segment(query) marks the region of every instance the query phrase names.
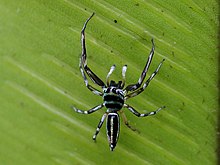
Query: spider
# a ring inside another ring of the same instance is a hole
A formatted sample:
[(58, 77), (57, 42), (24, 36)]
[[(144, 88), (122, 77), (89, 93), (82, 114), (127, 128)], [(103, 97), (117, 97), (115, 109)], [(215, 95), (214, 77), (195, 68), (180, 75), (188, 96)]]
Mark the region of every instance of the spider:
[[(81, 32), (82, 52), (79, 65), (80, 70), (85, 84), (87, 88), (95, 94), (103, 97), (104, 102), (86, 111), (78, 109), (72, 105), (72, 109), (78, 113), (85, 114), (90, 114), (99, 110), (105, 106), (107, 110), (102, 117), (98, 125), (95, 133), (93, 137), (94, 142), (106, 118), (106, 131), (109, 144), (111, 152), (113, 151), (117, 143), (119, 137), (120, 127), (120, 120), (118, 112), (120, 113), (124, 122), (126, 126), (135, 131), (136, 129), (130, 126), (126, 117), (123, 111), (121, 110), (123, 107), (128, 109), (132, 113), (138, 117), (144, 117), (154, 115), (162, 109), (166, 107), (163, 106), (154, 111), (142, 114), (137, 111), (131, 106), (125, 103), (126, 100), (136, 96), (143, 92), (150, 82), (158, 72), (161, 67), (163, 62), (165, 59), (162, 60), (156, 69), (147, 80), (143, 85), (143, 82), (152, 60), (154, 52), (154, 43), (152, 38), (152, 48), (150, 54), (148, 58), (145, 66), (137, 83), (129, 85), (124, 88), (125, 84), (125, 74), (127, 69), (127, 65), (122, 66), (122, 80), (117, 83), (112, 80), (110, 82), (109, 78), (112, 73), (115, 69), (115, 65), (111, 66), (110, 70), (107, 75), (107, 82), (106, 84), (88, 67), (87, 63), (87, 59), (85, 39), (85, 31), (88, 21), (93, 17), (95, 13), (93, 13), (85, 22)], [(88, 81), (87, 76), (96, 84), (102, 88), (102, 91), (99, 90), (90, 85)]]

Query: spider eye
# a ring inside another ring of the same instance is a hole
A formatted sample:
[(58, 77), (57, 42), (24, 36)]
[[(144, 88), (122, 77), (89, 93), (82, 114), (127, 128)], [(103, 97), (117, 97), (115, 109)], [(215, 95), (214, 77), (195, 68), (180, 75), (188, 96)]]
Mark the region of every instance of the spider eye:
[(116, 94), (116, 88), (114, 88), (113, 87), (112, 92)]
[(110, 88), (107, 88), (106, 91), (106, 93), (110, 93)]
[(117, 90), (117, 94), (122, 94), (122, 91), (121, 90)]
[(110, 89), (108, 88), (104, 88), (103, 91), (105, 93), (109, 93), (110, 91)]

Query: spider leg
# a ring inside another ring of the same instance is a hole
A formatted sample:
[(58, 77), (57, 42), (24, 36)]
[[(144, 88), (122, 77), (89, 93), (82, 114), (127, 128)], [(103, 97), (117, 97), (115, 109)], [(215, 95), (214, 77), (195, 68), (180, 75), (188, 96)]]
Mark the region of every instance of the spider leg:
[(158, 112), (164, 108), (166, 107), (164, 106), (159, 108), (155, 111), (147, 112), (149, 113), (142, 114), (135, 110), (134, 108), (127, 104), (124, 104), (124, 107), (127, 108), (128, 108), (128, 110), (138, 117), (142, 117), (154, 115), (158, 113)]
[(136, 132), (140, 133), (138, 130), (130, 125), (124, 112), (124, 111), (121, 110), (119, 111), (120, 113), (124, 123), (127, 127), (133, 131), (138, 131)]
[(105, 105), (103, 103), (99, 105), (94, 107), (87, 111), (84, 111), (76, 108), (76, 107), (72, 106), (70, 107), (78, 113), (85, 114), (89, 114), (94, 112), (100, 109)]
[(160, 69), (162, 65), (165, 60), (166, 59), (163, 59), (158, 66), (156, 70), (155, 70), (144, 84), (142, 87), (143, 88), (140, 88), (137, 90), (133, 92), (128, 94), (129, 95), (126, 95), (125, 99), (128, 99), (132, 97), (136, 96), (145, 90), (145, 89), (149, 84), (150, 82), (159, 71), (159, 69)]
[(155, 46), (154, 45), (153, 39), (151, 40), (152, 44), (152, 48), (149, 56), (143, 71), (142, 72), (142, 73), (137, 83), (135, 84), (128, 85), (125, 89), (125, 91), (134, 91), (140, 87), (143, 82), (147, 72), (151, 63), (154, 53)]
[(110, 86), (109, 78), (112, 73), (115, 69), (116, 66), (114, 64), (113, 67), (112, 65), (108, 74), (107, 75), (107, 79), (106, 77), (107, 82), (107, 86)]
[(96, 84), (102, 87), (105, 87), (105, 85), (103, 81), (93, 72), (92, 71), (87, 65), (87, 56), (86, 52), (85, 35), (85, 31), (87, 24), (92, 17), (93, 17), (94, 13), (85, 21), (84, 25), (81, 32), (81, 36), (82, 50), (82, 54), (80, 60), (80, 65), (79, 63), (80, 70), (84, 79), (84, 81), (86, 85), (86, 87), (94, 93), (101, 96), (103, 95), (103, 93), (95, 88), (88, 84), (88, 82), (85, 72), (86, 72), (90, 79)]
[(80, 70), (84, 80), (84, 82), (87, 88), (95, 94), (101, 96), (103, 95), (103, 93), (90, 85), (89, 84), (88, 80), (86, 76), (82, 67), (80, 67)]
[(95, 141), (97, 136), (100, 131), (100, 129), (102, 126), (107, 115), (107, 113), (105, 113), (102, 117), (97, 127), (95, 134), (93, 136), (93, 140)]

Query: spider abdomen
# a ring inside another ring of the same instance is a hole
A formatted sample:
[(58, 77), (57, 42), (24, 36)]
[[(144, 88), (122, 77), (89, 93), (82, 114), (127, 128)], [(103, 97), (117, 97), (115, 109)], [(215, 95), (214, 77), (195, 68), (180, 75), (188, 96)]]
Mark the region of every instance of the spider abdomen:
[(115, 147), (117, 143), (119, 135), (120, 127), (120, 121), (119, 116), (116, 111), (116, 113), (110, 113), (108, 114), (106, 122), (107, 122), (106, 127), (107, 135), (109, 143), (109, 145), (112, 152)]
[(107, 93), (109, 94), (104, 94), (103, 98), (104, 100), (104, 104), (106, 107), (106, 108), (114, 110), (119, 110), (123, 107), (124, 103), (124, 98), (122, 96), (111, 93)]

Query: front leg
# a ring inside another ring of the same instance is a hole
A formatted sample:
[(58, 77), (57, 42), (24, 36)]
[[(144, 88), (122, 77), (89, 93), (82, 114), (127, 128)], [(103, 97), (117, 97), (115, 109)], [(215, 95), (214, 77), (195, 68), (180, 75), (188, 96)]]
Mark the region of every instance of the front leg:
[(88, 80), (85, 73), (84, 72), (84, 71), (81, 65), (80, 64), (80, 69), (82, 76), (84, 80), (84, 82), (87, 88), (95, 94), (101, 96), (103, 96), (103, 93), (92, 86), (90, 85), (89, 84)]
[(81, 32), (81, 36), (82, 50), (82, 54), (80, 60), (80, 66), (79, 64), (80, 70), (84, 79), (84, 81), (88, 89), (89, 89), (94, 93), (101, 96), (103, 95), (103, 93), (96, 89), (90, 85), (89, 86), (88, 81), (86, 75), (87, 74), (92, 81), (96, 84), (102, 87), (105, 87), (105, 85), (103, 81), (87, 66), (87, 59), (86, 48), (85, 35), (85, 31), (87, 24), (92, 17), (93, 17), (94, 13), (85, 21), (84, 25)]
[(155, 50), (154, 45), (153, 39), (151, 40), (152, 42), (152, 48), (149, 56), (143, 71), (142, 72), (142, 73), (137, 83), (135, 84), (128, 85), (125, 89), (126, 92), (133, 91), (134, 91), (140, 87), (143, 82), (145, 77), (150, 65), (154, 54), (154, 48)]
[(159, 71), (159, 69), (160, 69), (162, 65), (165, 60), (164, 58), (160, 63), (157, 68), (151, 75), (144, 84), (143, 87), (142, 87), (131, 93), (128, 94), (128, 96), (127, 94), (125, 98), (126, 100), (130, 98), (138, 95), (145, 90), (145, 89), (149, 84), (150, 82), (155, 76)]

